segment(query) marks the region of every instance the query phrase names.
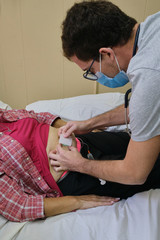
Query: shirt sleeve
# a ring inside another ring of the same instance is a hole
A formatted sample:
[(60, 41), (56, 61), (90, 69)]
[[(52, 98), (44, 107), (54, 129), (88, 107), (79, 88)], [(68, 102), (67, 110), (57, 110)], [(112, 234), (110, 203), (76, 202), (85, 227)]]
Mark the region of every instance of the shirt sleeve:
[(1, 172), (0, 179), (0, 214), (4, 216), (6, 218), (11, 221), (19, 222), (28, 221), (34, 220), (40, 218), (44, 218), (44, 209), (43, 200), (45, 196), (46, 195), (39, 195), (35, 196), (26, 194), (16, 181), (10, 178), (4, 173)]
[(0, 109), (0, 122), (11, 122), (26, 118), (28, 118), (28, 117), (36, 119), (39, 123), (45, 123), (49, 125), (50, 125), (60, 116), (54, 115), (48, 112), (44, 112), (36, 113), (33, 111), (28, 111), (24, 109), (16, 110), (4, 110)]
[(132, 134), (131, 138), (135, 141), (145, 141), (150, 139), (160, 134), (160, 119), (159, 115), (160, 111), (159, 90), (160, 89), (156, 86), (159, 86), (160, 82), (159, 72), (151, 69), (138, 69), (132, 73), (132, 94), (129, 106), (129, 111), (130, 125)]
[(52, 114), (48, 112), (44, 112), (36, 113), (32, 111), (31, 114), (36, 115), (37, 120), (41, 123), (45, 123), (49, 125), (53, 125), (52, 124), (56, 119), (61, 118), (59, 116), (55, 115)]

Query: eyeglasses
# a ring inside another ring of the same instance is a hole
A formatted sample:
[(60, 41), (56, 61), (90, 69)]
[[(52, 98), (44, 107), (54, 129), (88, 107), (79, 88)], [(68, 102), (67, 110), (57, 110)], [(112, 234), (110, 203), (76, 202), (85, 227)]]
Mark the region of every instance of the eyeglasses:
[(96, 81), (98, 78), (94, 73), (90, 71), (90, 70), (96, 59), (97, 58), (94, 58), (89, 68), (83, 75), (83, 77), (89, 80)]

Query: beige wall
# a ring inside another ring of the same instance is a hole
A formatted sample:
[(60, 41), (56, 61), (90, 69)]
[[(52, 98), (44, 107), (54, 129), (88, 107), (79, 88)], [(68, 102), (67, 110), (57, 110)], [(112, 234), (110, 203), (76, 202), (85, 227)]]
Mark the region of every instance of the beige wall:
[[(35, 101), (45, 99), (53, 99), (69, 97), (78, 95), (95, 93), (95, 84), (82, 78), (82, 71), (74, 64), (65, 59), (62, 55), (61, 44), (61, 30), (60, 26), (66, 14), (66, 10), (71, 7), (76, 0), (0, 0), (0, 100), (9, 104), (14, 108), (23, 108), (28, 104)], [(160, 0), (113, 0), (113, 2), (119, 6), (128, 14), (134, 17), (140, 22), (144, 20), (147, 16), (160, 10)], [(100, 93), (110, 91), (110, 89), (98, 85), (97, 92)], [(120, 91), (124, 92), (129, 86), (123, 88), (114, 91)]]

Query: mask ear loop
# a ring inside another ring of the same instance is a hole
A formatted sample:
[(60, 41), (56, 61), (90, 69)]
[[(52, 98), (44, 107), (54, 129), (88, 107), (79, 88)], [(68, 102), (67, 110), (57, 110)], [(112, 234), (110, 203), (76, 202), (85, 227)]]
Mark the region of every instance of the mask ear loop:
[(100, 68), (100, 74), (101, 72), (101, 62), (102, 60), (101, 56), (101, 52), (99, 55)]
[(119, 72), (121, 71), (120, 66), (118, 62), (117, 58), (113, 50), (114, 49), (108, 48), (111, 49), (114, 55), (115, 59)]
[(116, 62), (120, 73), (121, 70), (117, 59), (117, 58), (114, 52), (113, 51), (115, 58)]

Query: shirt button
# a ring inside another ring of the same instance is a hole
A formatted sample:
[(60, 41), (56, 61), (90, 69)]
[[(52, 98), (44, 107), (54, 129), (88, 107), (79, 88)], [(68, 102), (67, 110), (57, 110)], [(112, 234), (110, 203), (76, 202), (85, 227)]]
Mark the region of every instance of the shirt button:
[(28, 157), (26, 158), (27, 162), (30, 158)]
[(0, 131), (0, 136), (3, 135), (2, 131), (1, 133)]
[(38, 177), (38, 180), (41, 180), (41, 177)]
[(11, 140), (11, 142), (14, 142), (14, 140)]
[(53, 193), (57, 194), (58, 193), (55, 189), (53, 192)]

